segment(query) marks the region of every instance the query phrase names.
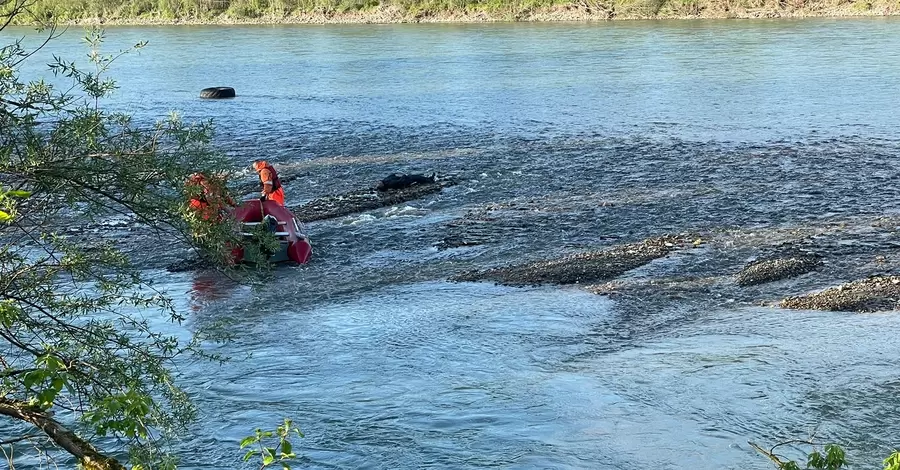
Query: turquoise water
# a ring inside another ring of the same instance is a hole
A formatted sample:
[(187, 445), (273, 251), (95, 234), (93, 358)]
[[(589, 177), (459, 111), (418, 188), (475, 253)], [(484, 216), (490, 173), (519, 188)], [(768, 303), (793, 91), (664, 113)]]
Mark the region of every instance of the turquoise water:
[[(755, 140), (819, 133), (892, 136), (900, 65), (900, 40), (896, 18), (850, 20), (668, 21), (583, 24), (287, 26), (109, 28), (105, 48), (111, 52), (146, 39), (150, 45), (137, 56), (121, 59), (113, 71), (122, 88), (113, 102), (135, 113), (159, 116), (175, 109), (191, 119), (216, 118), (228, 133), (273, 131), (282, 141), (315, 129), (340, 131), (339, 120), (374, 126), (454, 125), (530, 134), (546, 131), (567, 134), (587, 132), (665, 135)], [(64, 37), (47, 47), (47, 51), (68, 58), (85, 52), (78, 27), (71, 27)], [(199, 89), (210, 86), (232, 86), (241, 99), (227, 102), (198, 102)]]
[[(836, 247), (826, 273), (745, 292), (721, 277), (710, 290), (679, 297), (606, 298), (576, 288), (516, 288), (445, 282), (458, 271), (600, 247), (672, 230), (744, 230), (720, 246), (655, 263), (623, 277), (627, 282), (675, 273), (722, 277), (760, 252), (740, 242), (765, 229), (791, 230), (847, 221), (861, 258), (895, 249), (892, 235), (870, 246), (867, 218), (898, 213), (896, 112), (900, 79), (900, 19), (818, 19), (798, 21), (668, 21), (583, 24), (294, 26), (109, 28), (106, 43), (110, 51), (147, 39), (147, 49), (118, 60), (112, 70), (121, 87), (107, 104), (150, 121), (175, 110), (187, 119), (215, 119), (217, 144), (241, 165), (263, 155), (298, 177), (288, 189), (289, 204), (374, 182), (391, 171), (433, 171), (461, 176), (461, 183), (436, 196), (397, 207), (308, 225), (315, 252), (310, 266), (280, 269), (270, 285), (249, 289), (203, 273), (166, 273), (153, 258), (145, 265), (191, 314), (188, 328), (227, 319), (238, 336), (224, 351), (236, 359), (226, 367), (183, 365), (184, 382), (201, 406), (201, 420), (182, 446), (185, 468), (240, 468), (237, 442), (255, 428), (292, 416), (308, 436), (298, 442), (302, 468), (579, 468), (764, 469), (772, 467), (746, 444), (808, 437), (811, 431), (847, 444), (857, 462), (878, 462), (896, 443), (897, 344), (884, 336), (900, 322), (896, 314), (860, 315), (783, 311), (758, 304), (858, 277), (861, 271)], [(438, 250), (453, 220), (493, 203), (514, 204), (521, 210), (497, 212), (481, 246)], [(74, 27), (24, 70), (37, 73), (53, 54), (71, 58), (85, 52)], [(199, 90), (211, 86), (233, 86), (239, 98), (219, 101), (199, 100)]]

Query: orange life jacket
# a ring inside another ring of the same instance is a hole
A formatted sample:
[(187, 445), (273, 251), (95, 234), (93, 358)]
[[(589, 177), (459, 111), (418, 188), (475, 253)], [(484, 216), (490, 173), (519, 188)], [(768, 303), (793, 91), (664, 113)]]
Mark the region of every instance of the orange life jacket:
[(280, 180), (277, 173), (272, 165), (266, 162), (265, 167), (262, 169), (258, 170), (260, 177), (264, 188), (266, 182), (263, 178), (261, 174), (263, 170), (266, 170), (270, 172), (272, 184), (272, 192), (278, 191), (282, 186)]

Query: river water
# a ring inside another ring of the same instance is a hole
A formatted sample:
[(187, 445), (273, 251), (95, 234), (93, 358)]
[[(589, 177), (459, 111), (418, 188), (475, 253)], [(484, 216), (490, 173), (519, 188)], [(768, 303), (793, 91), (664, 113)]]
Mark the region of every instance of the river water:
[[(108, 50), (147, 40), (148, 48), (117, 61), (112, 72), (121, 87), (106, 105), (148, 120), (176, 111), (188, 120), (215, 119), (218, 145), (241, 166), (265, 156), (296, 178), (287, 189), (289, 204), (373, 183), (394, 170), (457, 175), (461, 183), (427, 199), (307, 226), (315, 250), (310, 266), (280, 268), (267, 286), (238, 287), (210, 273), (169, 273), (162, 267), (180, 254), (157, 250), (142, 263), (190, 314), (189, 328), (229, 320), (238, 338), (223, 350), (235, 359), (225, 367), (183, 365), (183, 382), (201, 406), (201, 420), (183, 446), (183, 468), (240, 468), (239, 438), (290, 415), (307, 435), (298, 445), (302, 468), (571, 468), (764, 469), (772, 466), (747, 445), (816, 435), (845, 444), (858, 468), (874, 466), (896, 445), (899, 344), (890, 332), (900, 323), (896, 313), (863, 315), (780, 310), (770, 302), (897, 267), (897, 160), (900, 144), (896, 131), (900, 75), (900, 19), (819, 19), (798, 21), (660, 21), (575, 24), (295, 26), (109, 28)], [(628, 273), (619, 280), (635, 287), (623, 296), (598, 296), (577, 287), (512, 287), (446, 281), (452, 275), (469, 270), (593, 249), (676, 231), (701, 231), (711, 242)], [(742, 290), (729, 279), (748, 261), (787, 240), (824, 249), (826, 269), (797, 279)], [(75, 58), (86, 52), (73, 28), (24, 69), (38, 74), (50, 53)], [(233, 86), (239, 98), (220, 101), (198, 100), (199, 90), (209, 86)], [(653, 287), (652, 279), (694, 279), (683, 287)], [(446, 247), (448, 236), (472, 238), (474, 246)]]

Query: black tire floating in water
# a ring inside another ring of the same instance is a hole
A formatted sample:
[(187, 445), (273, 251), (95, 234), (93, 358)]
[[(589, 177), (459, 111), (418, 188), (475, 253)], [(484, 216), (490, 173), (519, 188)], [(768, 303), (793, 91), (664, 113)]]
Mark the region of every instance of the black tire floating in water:
[(201, 90), (200, 94), (200, 98), (209, 99), (234, 98), (236, 96), (234, 88), (229, 87), (212, 87)]

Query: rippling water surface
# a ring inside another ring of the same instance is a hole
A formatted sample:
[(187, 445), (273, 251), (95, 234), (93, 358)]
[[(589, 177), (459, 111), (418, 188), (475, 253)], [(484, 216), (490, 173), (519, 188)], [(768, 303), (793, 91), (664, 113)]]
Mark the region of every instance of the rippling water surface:
[[(630, 22), (595, 24), (447, 25), (109, 28), (107, 45), (112, 49), (148, 39), (146, 50), (118, 61), (113, 70), (121, 88), (108, 104), (151, 120), (176, 110), (188, 119), (215, 119), (218, 145), (241, 165), (265, 155), (296, 178), (288, 189), (289, 204), (370, 184), (392, 171), (431, 171), (459, 176), (460, 184), (431, 197), (391, 208), (308, 225), (315, 252), (310, 266), (281, 268), (266, 287), (236, 287), (208, 273), (167, 273), (158, 269), (183, 253), (157, 250), (144, 262), (191, 313), (190, 327), (225, 320), (233, 322), (238, 339), (224, 350), (236, 360), (225, 367), (184, 366), (185, 381), (203, 408), (197, 436), (184, 443), (185, 468), (238, 468), (237, 441), (256, 427), (292, 415), (308, 436), (300, 442), (304, 468), (771, 468), (747, 443), (807, 437), (812, 431), (847, 444), (855, 460), (877, 463), (896, 444), (897, 343), (886, 333), (897, 327), (897, 314), (859, 315), (786, 311), (760, 304), (875, 273), (897, 271), (897, 116), (900, 76), (900, 21), (893, 19), (842, 20)], [(620, 278), (639, 287), (620, 297), (600, 297), (576, 287), (513, 288), (445, 281), (464, 270), (576, 252), (678, 231), (700, 231), (710, 244), (647, 265)], [(813, 275), (756, 288), (739, 289), (729, 277), (751, 259), (787, 241), (824, 252), (827, 268)], [(83, 52), (72, 29), (45, 52), (70, 57)], [(200, 101), (200, 88), (232, 85), (240, 96), (232, 101)], [(654, 279), (689, 279), (677, 289), (653, 284)], [(446, 241), (460, 238), (476, 246), (446, 249)], [(38, 71), (49, 55), (28, 65)]]

